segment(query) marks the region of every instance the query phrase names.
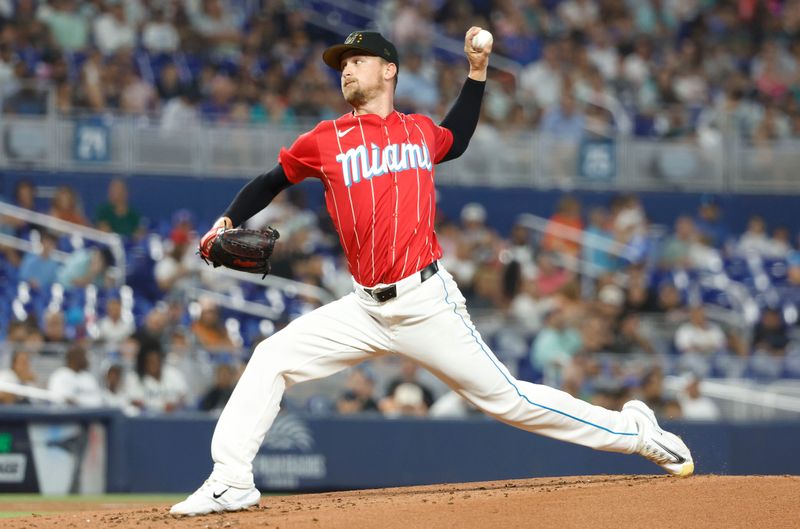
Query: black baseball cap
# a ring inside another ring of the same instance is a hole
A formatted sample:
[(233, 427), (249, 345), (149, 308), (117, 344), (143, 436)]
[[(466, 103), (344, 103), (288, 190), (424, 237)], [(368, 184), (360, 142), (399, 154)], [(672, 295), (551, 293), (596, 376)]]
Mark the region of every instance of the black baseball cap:
[(378, 32), (370, 31), (356, 31), (347, 36), (343, 44), (334, 45), (326, 49), (323, 53), (323, 61), (329, 66), (337, 71), (341, 71), (341, 58), (344, 53), (351, 50), (358, 50), (367, 54), (377, 56), (382, 58), (389, 62), (394, 63), (399, 69), (399, 57), (395, 46)]

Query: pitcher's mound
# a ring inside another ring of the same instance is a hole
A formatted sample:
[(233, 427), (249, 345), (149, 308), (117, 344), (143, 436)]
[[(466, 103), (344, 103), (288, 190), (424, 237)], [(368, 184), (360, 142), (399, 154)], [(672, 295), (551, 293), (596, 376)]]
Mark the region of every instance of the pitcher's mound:
[(2, 525), (8, 528), (64, 529), (71, 527), (110, 527), (118, 529), (157, 527), (202, 528), (361, 529), (455, 528), (459, 529), (566, 528), (616, 529), (621, 528), (686, 528), (721, 529), (762, 527), (773, 529), (800, 527), (800, 476), (696, 476), (684, 479), (661, 476), (589, 476), (584, 477), (553, 478), (385, 489), (264, 498), (259, 507), (245, 512), (220, 514), (191, 518), (174, 518), (168, 514), (168, 506), (160, 505), (137, 510), (101, 511), (72, 512), (57, 515), (7, 520)]

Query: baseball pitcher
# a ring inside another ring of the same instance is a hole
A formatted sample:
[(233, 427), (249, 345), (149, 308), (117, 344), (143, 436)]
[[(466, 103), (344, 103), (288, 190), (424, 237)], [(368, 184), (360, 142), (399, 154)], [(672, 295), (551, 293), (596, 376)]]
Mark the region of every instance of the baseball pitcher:
[(323, 121), (280, 152), (276, 167), (245, 185), (219, 220), (201, 240), (200, 253), (206, 260), (216, 239), (263, 209), (284, 188), (308, 178), (318, 178), (324, 187), (327, 209), (334, 223), (353, 278), (353, 293), (300, 317), (258, 345), (217, 424), (211, 446), (214, 467), (210, 478), (195, 492), (170, 510), (175, 515), (197, 515), (212, 512), (241, 510), (259, 503), (260, 495), (253, 481), (252, 462), (279, 410), (282, 394), (290, 385), (331, 375), (357, 363), (389, 354), (402, 354), (431, 371), (476, 407), (503, 422), (531, 432), (601, 450), (641, 454), (674, 475), (689, 476), (695, 467), (689, 450), (679, 437), (660, 429), (651, 410), (643, 403), (631, 400), (620, 413), (595, 406), (550, 387), (516, 380), (486, 345), (471, 320), (457, 284), (439, 262), (442, 252), (435, 233), (434, 165), (459, 157), (466, 149), (479, 119), (492, 39), (473, 39), (482, 29), (474, 26), (466, 32), (464, 50), (470, 67), (457, 101), (439, 125), (424, 115), (398, 113), (393, 107), (394, 90), (401, 65), (395, 46), (377, 32), (361, 31), (350, 34), (344, 43), (325, 49), (322, 58), (327, 65), (341, 72), (341, 92), (353, 110), (335, 120)]

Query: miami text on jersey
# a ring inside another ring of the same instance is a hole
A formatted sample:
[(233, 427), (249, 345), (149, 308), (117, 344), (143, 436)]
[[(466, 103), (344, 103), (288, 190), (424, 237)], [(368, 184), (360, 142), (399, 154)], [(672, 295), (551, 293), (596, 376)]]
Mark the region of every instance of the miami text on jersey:
[(406, 143), (398, 144), (390, 144), (382, 149), (372, 142), (369, 153), (365, 145), (360, 145), (336, 156), (336, 161), (341, 163), (344, 181), (347, 187), (359, 182), (363, 179), (368, 180), (374, 177), (382, 175), (388, 172), (397, 172), (415, 168), (431, 170), (432, 164), (429, 152), (426, 146)]

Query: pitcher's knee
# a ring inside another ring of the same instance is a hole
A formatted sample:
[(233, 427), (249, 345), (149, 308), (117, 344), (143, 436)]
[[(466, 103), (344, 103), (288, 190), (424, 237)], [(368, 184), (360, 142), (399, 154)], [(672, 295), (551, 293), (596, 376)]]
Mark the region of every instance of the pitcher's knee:
[(494, 416), (505, 417), (514, 416), (519, 414), (521, 409), (527, 405), (527, 403), (522, 395), (515, 391), (510, 387), (483, 393), (471, 393), (467, 395), (467, 399), (484, 412)]

